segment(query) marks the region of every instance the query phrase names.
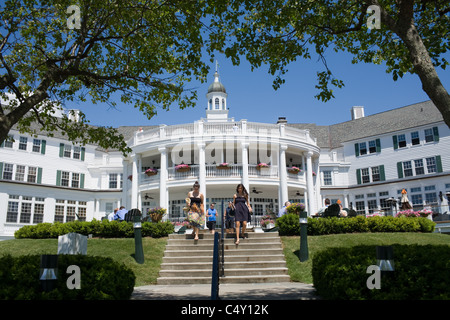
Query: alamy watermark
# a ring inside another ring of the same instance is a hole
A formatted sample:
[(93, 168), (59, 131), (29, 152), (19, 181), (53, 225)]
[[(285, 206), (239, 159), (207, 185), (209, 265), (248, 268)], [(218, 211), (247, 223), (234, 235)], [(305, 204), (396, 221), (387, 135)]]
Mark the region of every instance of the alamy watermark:
[(71, 5), (67, 8), (66, 13), (68, 14), (72, 14), (68, 17), (67, 22), (67, 27), (72, 30), (73, 29), (81, 29), (81, 12), (79, 6), (75, 5)]
[(367, 21), (367, 25), (369, 29), (380, 29), (381, 27), (381, 22), (380, 7), (377, 5), (370, 5), (367, 9), (367, 13), (373, 13), (368, 17)]

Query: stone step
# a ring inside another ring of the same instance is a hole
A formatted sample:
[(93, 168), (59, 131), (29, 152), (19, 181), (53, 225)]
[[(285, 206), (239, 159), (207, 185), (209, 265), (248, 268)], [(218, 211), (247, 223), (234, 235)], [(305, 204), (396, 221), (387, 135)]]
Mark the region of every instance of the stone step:
[[(288, 271), (287, 267), (276, 267), (272, 268), (253, 268), (225, 269), (225, 277), (230, 276), (244, 276), (257, 275), (261, 276), (268, 275), (287, 275)], [(178, 270), (160, 270), (159, 277), (183, 277), (187, 278), (194, 277), (211, 277), (212, 273), (211, 267), (208, 269), (200, 269)]]
[[(286, 268), (286, 262), (281, 260), (275, 261), (235, 261), (235, 262), (227, 260), (224, 265), (225, 271), (233, 269), (253, 269), (260, 268), (258, 269), (273, 268)], [(175, 263), (161, 263), (161, 270), (198, 270), (202, 270), (206, 269), (212, 271), (212, 261), (210, 262), (193, 262), (183, 263), (179, 262)]]
[[(213, 250), (197, 250), (191, 249), (193, 250), (169, 250), (165, 251), (164, 256), (167, 257), (193, 257), (191, 256), (198, 257), (212, 257), (213, 253)], [(241, 248), (235, 249), (227, 249), (224, 254), (227, 258), (228, 255), (239, 256), (246, 256), (257, 255), (261, 254), (261, 250), (249, 249)], [(282, 254), (282, 247), (276, 248), (264, 249), (264, 251), (267, 255)]]
[[(219, 281), (220, 284), (235, 283), (269, 283), (286, 282), (290, 282), (290, 277), (287, 275), (255, 275), (253, 276), (232, 276), (220, 277)], [(161, 277), (157, 279), (157, 285), (175, 285), (198, 284), (211, 284), (211, 277), (193, 277), (189, 278), (181, 277)]]
[[(224, 244), (225, 251), (229, 249), (240, 249), (238, 248), (246, 249), (250, 249), (261, 250), (270, 249), (281, 248), (281, 242), (277, 243), (269, 242), (259, 242), (257, 243), (244, 241), (246, 240), (241, 240), (239, 245), (230, 242)], [(178, 244), (174, 245), (169, 243), (166, 246), (166, 251), (177, 250), (177, 251), (188, 250), (211, 250), (215, 249), (213, 243), (209, 244), (208, 243), (186, 244)]]
[[(263, 255), (226, 255), (226, 261), (229, 262), (244, 261), (242, 262), (249, 261), (284, 261), (284, 255), (280, 253), (281, 254)], [(212, 262), (212, 254), (209, 256), (181, 256), (169, 257), (167, 256), (163, 257), (163, 263), (187, 263), (194, 262), (192, 263), (199, 262)]]
[[(254, 232), (246, 232), (245, 235), (249, 238), (260, 238), (269, 237), (267, 236), (275, 237), (279, 236), (279, 233), (277, 232), (258, 233)], [(168, 239), (185, 239), (189, 240), (190, 239), (194, 240), (194, 234), (170, 234)], [(214, 239), (214, 235), (209, 233), (199, 233), (199, 239)], [(224, 238), (236, 238), (236, 234), (234, 233), (229, 233), (224, 235)], [(242, 235), (240, 232), (240, 237), (242, 237)]]
[[(174, 245), (195, 244), (193, 245), (202, 244), (209, 244), (213, 245), (214, 244), (214, 240), (215, 239), (212, 238), (208, 239), (191, 240), (181, 239), (169, 239), (168, 241), (168, 245)], [(240, 243), (243, 243), (244, 241), (248, 243), (257, 243), (266, 242), (264, 243), (270, 242), (277, 243), (281, 244), (281, 241), (279, 237), (266, 237), (262, 238), (246, 238), (244, 239), (240, 238)], [(235, 238), (225, 238), (224, 240), (224, 244), (234, 244), (236, 240)]]

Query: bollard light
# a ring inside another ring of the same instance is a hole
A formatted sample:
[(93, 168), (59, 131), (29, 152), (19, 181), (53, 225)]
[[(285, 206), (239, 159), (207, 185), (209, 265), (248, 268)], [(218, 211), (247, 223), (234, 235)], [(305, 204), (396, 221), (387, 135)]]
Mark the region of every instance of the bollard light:
[(379, 267), (381, 272), (391, 272), (395, 270), (394, 266), (394, 262), (393, 247), (391, 246), (377, 246), (376, 249), (377, 266)]
[(300, 228), (300, 254), (299, 252), (301, 262), (308, 260), (309, 256), (308, 250), (307, 235), (307, 212), (302, 211), (299, 216)]
[(134, 215), (133, 220), (133, 224), (135, 236), (135, 259), (139, 264), (143, 264), (144, 262), (144, 257), (142, 241), (142, 229), (141, 216), (139, 215)]
[(44, 292), (48, 292), (52, 290), (56, 287), (57, 281), (57, 269), (58, 255), (41, 255), (40, 266), (40, 274), (39, 278), (41, 285), (41, 287)]

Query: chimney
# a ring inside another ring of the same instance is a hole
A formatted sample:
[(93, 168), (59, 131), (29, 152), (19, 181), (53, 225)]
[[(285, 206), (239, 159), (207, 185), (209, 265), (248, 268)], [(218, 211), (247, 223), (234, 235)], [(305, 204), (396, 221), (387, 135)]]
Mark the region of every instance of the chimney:
[(364, 106), (353, 106), (351, 110), (352, 121), (357, 119), (362, 118), (365, 116), (364, 113)]
[(287, 123), (286, 117), (278, 117), (277, 125), (278, 124), (283, 123)]
[(72, 110), (68, 110), (68, 117), (71, 121), (75, 122), (79, 122), (80, 118), (80, 110), (74, 109), (70, 109)]

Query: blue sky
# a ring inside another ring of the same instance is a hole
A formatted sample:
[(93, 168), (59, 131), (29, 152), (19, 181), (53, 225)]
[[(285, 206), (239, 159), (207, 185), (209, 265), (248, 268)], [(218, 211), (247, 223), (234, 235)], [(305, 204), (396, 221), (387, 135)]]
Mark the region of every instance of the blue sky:
[[(327, 57), (327, 62), (335, 77), (344, 81), (346, 87), (334, 89), (335, 98), (327, 102), (320, 101), (313, 97), (318, 93), (316, 87), (316, 72), (323, 71), (322, 63), (313, 59), (309, 60), (299, 60), (291, 64), (285, 77), (286, 81), (277, 91), (272, 88), (274, 77), (267, 73), (267, 67), (262, 67), (252, 72), (249, 64), (242, 58), (240, 66), (235, 66), (225, 57), (218, 55), (220, 79), (228, 93), (227, 103), (230, 110), (229, 116), (237, 120), (246, 119), (252, 122), (275, 123), (280, 116), (285, 117), (289, 123), (314, 123), (318, 125), (329, 125), (351, 120), (350, 110), (352, 106), (365, 106), (365, 116), (424, 101), (430, 100), (422, 89), (421, 83), (417, 75), (406, 75), (397, 81), (393, 81), (391, 75), (386, 73), (384, 65), (362, 64), (351, 64), (351, 55), (332, 52)], [(198, 89), (198, 99), (196, 107), (180, 110), (175, 104), (169, 111), (159, 110), (157, 115), (150, 120), (146, 119), (140, 112), (129, 105), (118, 103), (117, 109), (110, 109), (107, 105), (87, 103), (65, 107), (83, 110), (92, 125), (112, 126), (117, 127), (122, 126), (169, 125), (193, 122), (205, 116), (206, 94), (209, 84), (213, 82), (215, 65), (211, 63), (211, 70), (207, 83), (202, 84), (194, 83), (189, 86)], [(439, 69), (438, 73), (446, 89), (450, 91), (450, 72)]]

